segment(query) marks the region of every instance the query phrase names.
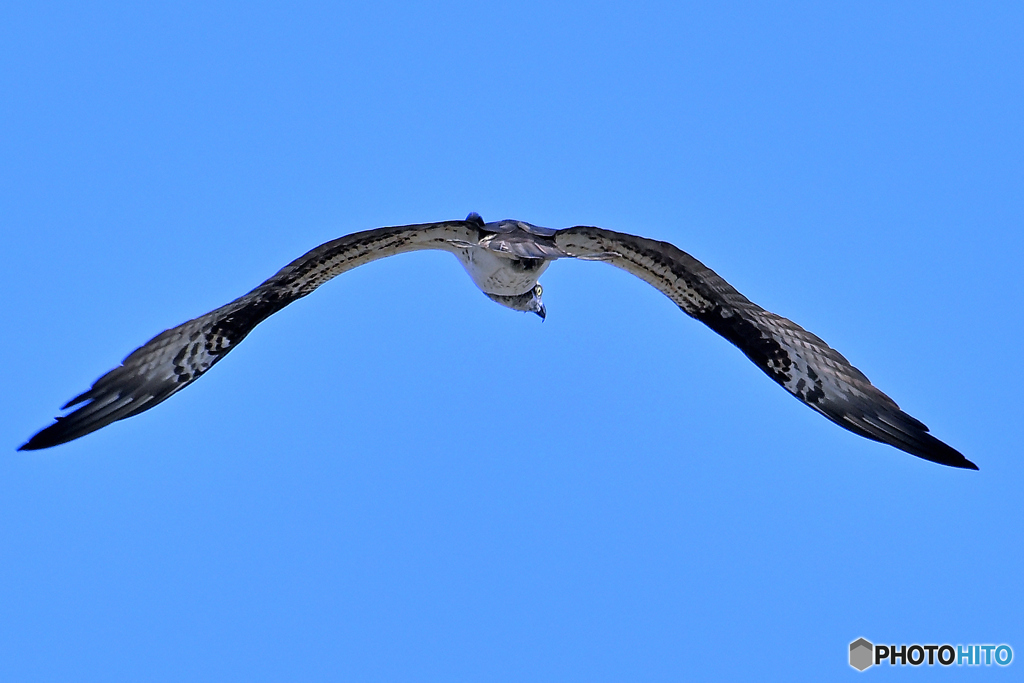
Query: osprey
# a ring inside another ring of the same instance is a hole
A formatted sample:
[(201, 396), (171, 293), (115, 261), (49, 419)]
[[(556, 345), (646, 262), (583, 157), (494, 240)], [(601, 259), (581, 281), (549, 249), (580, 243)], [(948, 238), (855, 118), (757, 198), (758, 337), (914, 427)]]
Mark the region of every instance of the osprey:
[(477, 286), (492, 300), (511, 309), (546, 315), (538, 279), (554, 259), (567, 258), (602, 261), (632, 273), (664, 293), (688, 315), (700, 321), (739, 348), (756, 366), (800, 401), (847, 430), (937, 463), (967, 469), (978, 469), (959, 452), (929, 434), (927, 426), (904, 412), (847, 360), (818, 337), (788, 319), (769, 312), (747, 299), (708, 267), (669, 243), (584, 225), (556, 231), (513, 219), (487, 223), (475, 212), (463, 220), (389, 227), (354, 233), (326, 243), (300, 257), (248, 293), (226, 305), (157, 335), (61, 409), (80, 406), (34, 436), (18, 450), (42, 449), (71, 441), (117, 421), (150, 409), (199, 378), (247, 336), (257, 324), (334, 277), (363, 264), (398, 253), (436, 248), (455, 254)]

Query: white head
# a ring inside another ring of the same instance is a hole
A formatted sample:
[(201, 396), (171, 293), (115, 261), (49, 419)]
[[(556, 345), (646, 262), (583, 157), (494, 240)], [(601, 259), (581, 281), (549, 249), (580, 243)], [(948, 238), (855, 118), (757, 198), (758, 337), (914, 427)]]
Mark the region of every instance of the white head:
[(542, 318), (542, 320), (546, 318), (546, 310), (542, 300), (542, 296), (543, 290), (542, 286), (538, 283), (525, 293), (517, 295), (501, 295), (484, 293), (493, 301), (514, 310), (535, 313)]

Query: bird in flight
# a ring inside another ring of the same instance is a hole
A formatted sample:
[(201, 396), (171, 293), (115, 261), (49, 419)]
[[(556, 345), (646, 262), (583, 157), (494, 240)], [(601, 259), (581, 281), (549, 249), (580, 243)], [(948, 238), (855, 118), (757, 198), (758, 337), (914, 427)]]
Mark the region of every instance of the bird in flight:
[(636, 275), (669, 297), (679, 308), (735, 345), (759, 368), (801, 402), (847, 430), (933, 462), (964, 469), (978, 469), (959, 452), (931, 435), (925, 425), (906, 413), (833, 348), (802, 327), (751, 302), (716, 273), (670, 243), (583, 225), (558, 231), (511, 219), (487, 223), (473, 212), (466, 219), (383, 228), (354, 233), (326, 243), (301, 256), (247, 294), (215, 310), (163, 332), (127, 356), (121, 365), (99, 378), (90, 389), (70, 400), (61, 410), (79, 406), (33, 436), (20, 450), (37, 450), (62, 444), (154, 407), (199, 378), (247, 336), (263, 320), (338, 275), (363, 264), (402, 252), (439, 248), (454, 254), (486, 297), (510, 309), (546, 316), (538, 278), (556, 259), (571, 258), (605, 262)]

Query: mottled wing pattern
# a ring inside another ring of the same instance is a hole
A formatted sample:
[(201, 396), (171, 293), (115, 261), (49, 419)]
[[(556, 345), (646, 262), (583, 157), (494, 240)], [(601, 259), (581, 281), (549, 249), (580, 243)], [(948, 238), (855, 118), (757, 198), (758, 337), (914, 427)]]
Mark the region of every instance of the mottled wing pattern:
[(256, 325), (292, 302), (310, 293), (329, 279), (367, 262), (402, 252), (425, 249), (452, 250), (451, 241), (465, 243), (480, 238), (479, 226), (463, 221), (446, 222), (384, 228), (356, 233), (326, 243), (295, 260), (249, 293), (222, 307), (161, 333), (126, 357), (121, 365), (98, 379), (89, 390), (69, 401), (61, 410), (81, 405), (70, 414), (56, 418), (56, 422), (33, 436), (19, 451), (47, 448), (81, 437), (113, 422), (140, 413), (162, 402), (200, 377), (248, 335)]
[(788, 319), (769, 312), (750, 301), (709, 268), (671, 244), (592, 227), (580, 226), (557, 232), (555, 244), (573, 256), (586, 258), (594, 255), (641, 278), (664, 293), (684, 311), (736, 345), (754, 364), (801, 401), (839, 425), (862, 436), (885, 443), (930, 461), (961, 468), (978, 469), (975, 465), (954, 449), (929, 434), (926, 426), (901, 410), (895, 402), (871, 384), (867, 377), (821, 339)]

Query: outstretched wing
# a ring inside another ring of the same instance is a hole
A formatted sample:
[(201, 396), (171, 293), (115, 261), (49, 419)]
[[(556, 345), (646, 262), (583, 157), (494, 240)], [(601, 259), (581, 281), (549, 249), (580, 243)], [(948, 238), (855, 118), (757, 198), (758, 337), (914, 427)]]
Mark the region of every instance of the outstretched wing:
[(572, 256), (606, 261), (639, 277), (663, 292), (687, 314), (702, 322), (735, 345), (766, 374), (801, 401), (839, 425), (862, 436), (885, 443), (927, 460), (955, 467), (977, 469), (975, 465), (954, 449), (929, 434), (926, 426), (900, 409), (894, 401), (871, 384), (867, 377), (821, 339), (788, 319), (769, 312), (750, 301), (709, 268), (671, 244), (593, 227), (580, 226), (556, 232), (555, 244)]
[(308, 294), (328, 280), (348, 270), (377, 259), (404, 252), (425, 249), (453, 250), (452, 242), (465, 243), (477, 240), (480, 235), (476, 222), (451, 221), (446, 222), (382, 228), (352, 234), (321, 245), (291, 263), (247, 294), (220, 308), (161, 333), (126, 357), (121, 365), (98, 379), (90, 389), (65, 404), (62, 410), (83, 404), (71, 413), (57, 418), (55, 423), (35, 435), (18, 450), (32, 450), (52, 447), (78, 438), (112, 423), (151, 408), (195, 381), (248, 335), (256, 325), (292, 302)]

